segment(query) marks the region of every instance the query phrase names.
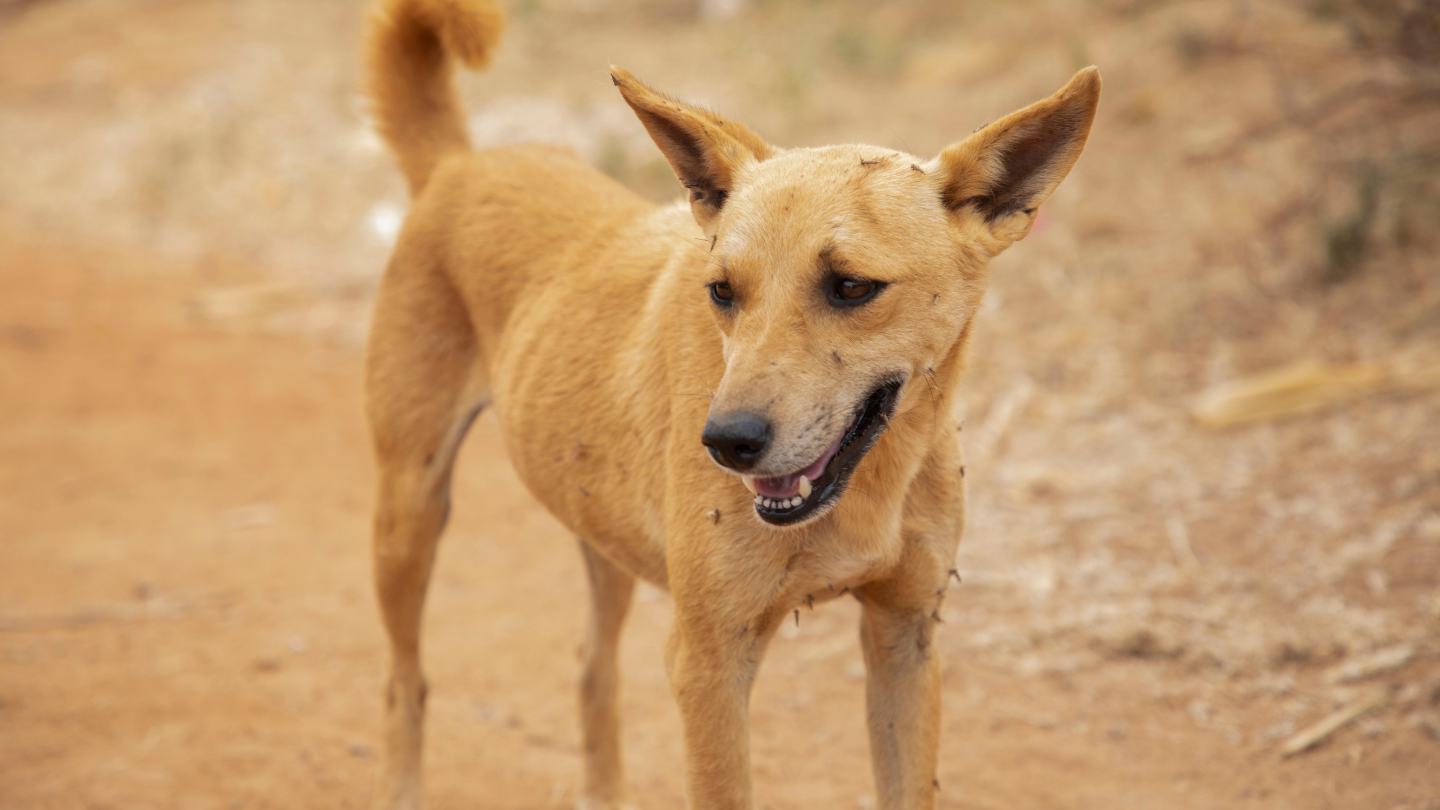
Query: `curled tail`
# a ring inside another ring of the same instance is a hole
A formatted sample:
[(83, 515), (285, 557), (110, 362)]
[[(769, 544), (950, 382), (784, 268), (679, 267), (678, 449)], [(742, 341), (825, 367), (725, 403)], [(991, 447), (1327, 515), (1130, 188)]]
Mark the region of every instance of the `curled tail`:
[(473, 70), (486, 66), (503, 29), (503, 15), (492, 0), (381, 0), (370, 22), (367, 46), (368, 89), (377, 128), (396, 157), (414, 195), (418, 194), (438, 162), (447, 154), (470, 148), (464, 117), (452, 81), (451, 55)]

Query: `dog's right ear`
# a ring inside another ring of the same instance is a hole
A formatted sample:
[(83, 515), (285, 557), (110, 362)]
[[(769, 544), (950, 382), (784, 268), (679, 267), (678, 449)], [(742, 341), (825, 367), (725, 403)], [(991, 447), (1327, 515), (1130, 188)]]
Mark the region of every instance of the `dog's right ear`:
[(755, 133), (743, 125), (722, 118), (714, 113), (666, 96), (646, 86), (624, 69), (611, 67), (611, 78), (674, 170), (681, 184), (688, 190), (693, 214), (707, 236), (713, 236), (719, 214), (733, 189), (737, 176), (746, 164), (766, 160), (775, 150)]
[(1081, 70), (1058, 92), (984, 127), (967, 138), (943, 150), (934, 163), (943, 184), (941, 201), (954, 214), (978, 225), (977, 233), (992, 256), (1027, 234), (1035, 220), (1038, 207), (1050, 196), (1078, 159), (1088, 137), (1097, 109), (1101, 87), (1100, 73), (1094, 66)]

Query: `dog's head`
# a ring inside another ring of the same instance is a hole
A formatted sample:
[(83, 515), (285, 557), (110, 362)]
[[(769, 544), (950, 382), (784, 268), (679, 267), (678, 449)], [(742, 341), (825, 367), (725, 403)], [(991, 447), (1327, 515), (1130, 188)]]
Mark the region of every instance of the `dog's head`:
[(935, 369), (950, 359), (981, 299), (984, 263), (1029, 232), (1039, 206), (1066, 176), (1084, 146), (1098, 104), (1100, 75), (1094, 67), (1083, 70), (1057, 93), (986, 126), (927, 161), (880, 147), (850, 146), (778, 150), (744, 126), (653, 91), (620, 69), (611, 76), (690, 194), (691, 211), (710, 244), (709, 271), (693, 293), (707, 298), (722, 339), (726, 367), (701, 438), (717, 463), (740, 476), (755, 495), (756, 512), (767, 523), (791, 526), (823, 515), (840, 496), (852, 472), (898, 410), (904, 410), (922, 386), (933, 385)]

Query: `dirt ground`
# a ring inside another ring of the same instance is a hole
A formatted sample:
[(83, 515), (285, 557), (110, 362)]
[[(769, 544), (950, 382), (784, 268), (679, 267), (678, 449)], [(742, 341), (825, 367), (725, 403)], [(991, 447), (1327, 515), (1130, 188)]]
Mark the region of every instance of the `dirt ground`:
[[(512, 30), (493, 72), (466, 82), (478, 142), (556, 138), (660, 200), (673, 182), (604, 76), (610, 62), (744, 119), (785, 145), (859, 139), (926, 153), (1058, 85), (1074, 67), (1095, 61), (1106, 73), (1105, 105), (1088, 152), (1031, 237), (998, 261), (963, 397), (971, 517), (941, 635), (945, 689), (942, 808), (1440, 808), (1440, 263), (1437, 258), (1440, 90), (1416, 23), (1357, 16), (1349, 4), (1046, 2), (985, 5), (534, 0), (510, 3)], [(355, 90), (359, 3), (195, 0), (0, 1), (0, 808), (363, 808), (376, 770), (384, 648), (369, 585), (367, 532), (373, 474), (360, 411), (360, 349), (371, 291), (405, 202), (398, 176), (367, 131)], [(431, 693), (426, 775), (433, 807), (570, 807), (579, 770), (575, 691), (585, 594), (574, 540), (532, 501), (509, 470), (493, 421), (482, 416), (460, 458), (455, 518), (443, 545), (425, 626)], [(839, 602), (802, 615), (775, 640), (753, 697), (755, 778), (761, 808), (872, 807), (855, 605)], [(646, 809), (682, 807), (680, 732), (661, 663), (669, 596), (643, 589), (624, 641), (626, 744), (634, 793)], [(1242, 423), (1223, 416), (1239, 384), (1280, 371), (1313, 384)], [(1338, 712), (1357, 715), (1293, 757), (1283, 747)]]

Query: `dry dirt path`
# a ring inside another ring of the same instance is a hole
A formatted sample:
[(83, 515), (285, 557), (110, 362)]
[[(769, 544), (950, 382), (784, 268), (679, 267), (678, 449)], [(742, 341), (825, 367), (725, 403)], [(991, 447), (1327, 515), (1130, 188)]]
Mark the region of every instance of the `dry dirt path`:
[[(372, 476), (359, 407), (359, 354), (305, 338), (258, 336), (219, 329), (195, 317), (197, 279), (151, 273), (140, 257), (23, 248), (7, 243), (0, 315), (0, 641), (0, 808), (283, 808), (364, 806), (375, 763), (383, 648), (369, 590), (365, 537)], [(942, 806), (980, 808), (1434, 807), (1437, 749), (1414, 734), (1385, 737), (1362, 753), (1338, 745), (1289, 762), (1195, 727), (1184, 706), (1137, 699), (1176, 671), (1141, 663), (1119, 663), (1081, 684), (1064, 677), (1026, 677), (969, 659), (949, 645)], [(428, 775), (434, 807), (559, 808), (569, 806), (578, 765), (573, 688), (584, 598), (573, 541), (527, 495), (508, 469), (493, 422), (484, 418), (463, 454), (455, 523), (443, 547), (428, 619), (427, 658), (433, 686)], [(867, 807), (870, 793), (853, 605), (824, 606), (776, 639), (754, 699), (756, 777), (764, 808)], [(644, 591), (624, 646), (626, 733), (634, 785), (644, 809), (681, 806), (679, 730), (660, 665), (668, 598)], [(963, 586), (948, 630), (966, 635)]]

